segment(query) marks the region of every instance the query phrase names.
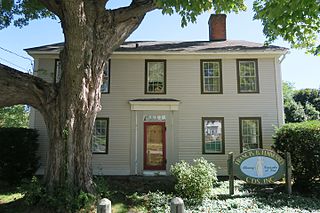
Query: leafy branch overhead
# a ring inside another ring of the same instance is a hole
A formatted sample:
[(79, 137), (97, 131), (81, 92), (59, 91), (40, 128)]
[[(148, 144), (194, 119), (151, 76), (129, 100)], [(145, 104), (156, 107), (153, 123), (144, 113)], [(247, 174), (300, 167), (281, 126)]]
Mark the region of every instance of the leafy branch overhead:
[(320, 54), (319, 36), (320, 30), (320, 4), (319, 0), (255, 0), (254, 3), (253, 8), (255, 12), (254, 19), (261, 20), (264, 27), (263, 31), (267, 38), (267, 43), (271, 43), (280, 36), (291, 44), (293, 48), (307, 48), (308, 51), (315, 54)]
[[(320, 28), (320, 4), (319, 0), (255, 0), (253, 3), (253, 8), (255, 12), (254, 19), (262, 21), (263, 31), (266, 37), (266, 43), (269, 44), (281, 37), (292, 45), (293, 48), (305, 48), (310, 52), (316, 54), (320, 54), (319, 36)], [(162, 10), (162, 13), (171, 15), (177, 12), (181, 17), (181, 26), (184, 27), (190, 22), (195, 23), (198, 15), (211, 10), (215, 13), (226, 13), (243, 11), (247, 9), (244, 0), (208, 0), (204, 1), (200, 0), (133, 0), (130, 6), (118, 9), (126, 8), (127, 15), (134, 14), (133, 8), (141, 8), (149, 4), (147, 12), (157, 8)], [(62, 0), (2, 0), (0, 15), (0, 30), (11, 25), (21, 27), (27, 25), (32, 20), (44, 18), (56, 18), (56, 15), (59, 16), (59, 5)], [(95, 0), (93, 2), (103, 9), (108, 7), (108, 0)]]

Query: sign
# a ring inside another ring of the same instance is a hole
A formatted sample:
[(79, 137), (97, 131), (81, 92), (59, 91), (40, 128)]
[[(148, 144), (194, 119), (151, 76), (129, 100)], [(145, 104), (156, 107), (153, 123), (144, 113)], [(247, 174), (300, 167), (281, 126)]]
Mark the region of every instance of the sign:
[(274, 182), (280, 179), (284, 176), (285, 172), (285, 160), (281, 156), (274, 152), (270, 150), (262, 149), (254, 149), (242, 153), (234, 159), (234, 165), (233, 163), (235, 175), (240, 179), (252, 184), (269, 184)]

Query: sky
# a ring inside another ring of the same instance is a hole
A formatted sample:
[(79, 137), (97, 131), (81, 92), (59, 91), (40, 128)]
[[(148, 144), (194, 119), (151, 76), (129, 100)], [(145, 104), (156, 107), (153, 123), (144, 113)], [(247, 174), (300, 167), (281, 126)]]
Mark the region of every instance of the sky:
[[(22, 49), (38, 46), (60, 42), (64, 40), (62, 31), (59, 20), (44, 19), (30, 22), (30, 24), (22, 29), (11, 26), (0, 31), (0, 62), (7, 65), (22, 71), (29, 72), (32, 70), (32, 58)], [(208, 40), (208, 20), (211, 12), (207, 12), (199, 16), (195, 24), (188, 24), (186, 28), (181, 28), (180, 24), (181, 18), (177, 15), (162, 15), (161, 11), (157, 10), (147, 14), (143, 22), (138, 28), (127, 40), (135, 41), (142, 40), (175, 41), (193, 41)], [(286, 56), (281, 65), (283, 80), (294, 83), (295, 88), (299, 89), (306, 88), (320, 88), (320, 56), (307, 55), (304, 50), (289, 49), (291, 50)], [(227, 15), (227, 39), (234, 40), (244, 40), (261, 43), (265, 42), (265, 38), (262, 31), (263, 27), (260, 21), (253, 20), (252, 4), (252, 0), (246, 1), (248, 7), (247, 11), (236, 14), (232, 13)], [(115, 8), (121, 6), (125, 6), (130, 3), (130, 0), (110, 0), (107, 6), (109, 8)], [(273, 44), (274, 45), (290, 48), (290, 45), (281, 39), (277, 39)]]

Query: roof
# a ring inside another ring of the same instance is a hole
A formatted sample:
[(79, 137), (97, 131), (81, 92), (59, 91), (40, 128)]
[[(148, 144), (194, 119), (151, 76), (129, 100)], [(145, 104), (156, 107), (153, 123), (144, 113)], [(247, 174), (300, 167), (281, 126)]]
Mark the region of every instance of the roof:
[[(225, 41), (132, 41), (124, 42), (119, 48), (114, 51), (114, 53), (129, 52), (133, 53), (138, 52), (156, 52), (179, 53), (199, 53), (203, 52), (207, 53), (214, 52), (231, 52), (252, 51), (275, 52), (285, 52), (289, 49), (283, 47), (277, 46), (272, 45), (266, 46), (264, 44), (246, 41), (240, 40), (227, 40)], [(40, 52), (47, 53), (59, 53), (63, 47), (63, 43), (56, 43), (52, 44), (31, 48), (25, 49), (28, 53)]]

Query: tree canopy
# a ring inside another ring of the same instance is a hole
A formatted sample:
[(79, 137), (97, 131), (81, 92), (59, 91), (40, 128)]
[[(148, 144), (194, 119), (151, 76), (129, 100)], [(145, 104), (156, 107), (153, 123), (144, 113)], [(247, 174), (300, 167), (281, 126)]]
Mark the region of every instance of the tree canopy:
[(283, 85), (284, 108), (285, 116), (285, 120), (287, 123), (292, 122), (301, 122), (309, 120), (320, 120), (320, 94), (319, 90), (315, 89), (308, 89), (310, 88), (304, 89), (296, 90), (293, 84), (288, 82), (284, 82)]
[[(316, 54), (320, 53), (319, 37), (320, 29), (320, 4), (318, 0), (254, 0), (253, 7), (255, 14), (254, 19), (262, 21), (263, 31), (266, 37), (266, 43), (269, 44), (281, 37), (292, 45), (293, 48), (305, 48), (310, 52)], [(163, 14), (169, 14), (178, 13), (181, 17), (181, 25), (186, 26), (188, 22), (195, 22), (197, 16), (206, 11), (212, 10), (216, 13), (226, 12), (225, 13), (247, 10), (243, 0), (231, 0), (233, 1), (223, 0), (215, 1), (209, 0), (205, 1), (197, 0), (149, 0), (145, 1), (141, 0), (136, 0), (131, 2), (142, 5), (152, 5), (152, 9), (161, 9)], [(7, 27), (11, 24), (20, 27), (27, 25), (31, 20), (50, 17), (51, 18), (57, 18), (55, 10), (61, 0), (50, 1), (42, 0), (3, 0), (0, 15), (0, 29)], [(108, 0), (101, 1), (107, 6)]]
[(254, 18), (262, 21), (264, 34), (267, 38), (267, 43), (271, 43), (279, 37), (281, 37), (292, 45), (293, 48), (306, 48), (310, 52), (316, 54), (320, 54), (319, 36), (320, 30), (320, 4), (319, 0), (254, 0), (254, 9), (255, 13)]

